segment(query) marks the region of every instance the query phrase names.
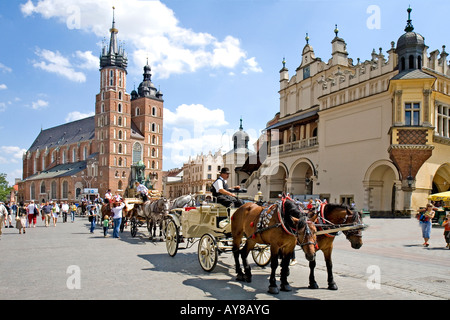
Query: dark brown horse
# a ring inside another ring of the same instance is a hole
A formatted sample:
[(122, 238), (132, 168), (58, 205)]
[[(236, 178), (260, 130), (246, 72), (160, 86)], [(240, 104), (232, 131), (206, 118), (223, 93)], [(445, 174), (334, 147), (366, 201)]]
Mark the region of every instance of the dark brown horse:
[[(236, 266), (237, 280), (251, 282), (251, 271), (247, 261), (248, 254), (257, 243), (262, 244), (269, 244), (271, 249), (271, 274), (270, 279), (269, 292), (275, 294), (279, 292), (276, 282), (275, 273), (278, 266), (278, 260), (280, 255), (282, 259), (281, 266), (281, 291), (292, 291), (287, 280), (289, 273), (289, 263), (296, 245), (298, 243), (304, 251), (307, 260), (313, 261), (315, 257), (316, 243), (316, 228), (312, 223), (317, 217), (312, 217), (310, 222), (292, 199), (283, 197), (283, 201), (273, 205), (265, 210), (264, 208), (253, 203), (247, 203), (240, 207), (233, 215), (231, 221), (231, 225), (233, 240), (233, 252)], [(239, 255), (241, 255), (245, 274), (242, 272), (239, 261)], [(245, 245), (240, 249), (242, 238), (246, 237)]]
[[(321, 208), (316, 222), (318, 230), (330, 228), (327, 226), (350, 224), (361, 224), (361, 217), (359, 213), (352, 211), (345, 205), (329, 204), (322, 204), (323, 210)], [(332, 258), (333, 242), (336, 234), (331, 233), (329, 234), (317, 235), (318, 248), (323, 252), (326, 264), (328, 279), (328, 289), (333, 290), (337, 290), (338, 288), (333, 278), (332, 265)], [(359, 249), (362, 245), (362, 229), (357, 229), (353, 230), (342, 231), (346, 237), (350, 242), (352, 248)], [(310, 271), (309, 280), (309, 289), (317, 289), (319, 288), (314, 276), (314, 270), (317, 262), (314, 260), (309, 262)]]

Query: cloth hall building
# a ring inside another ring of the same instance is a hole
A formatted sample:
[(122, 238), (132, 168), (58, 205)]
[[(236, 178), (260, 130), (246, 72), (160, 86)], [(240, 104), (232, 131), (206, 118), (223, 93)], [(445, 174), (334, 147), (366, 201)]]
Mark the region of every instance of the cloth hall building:
[(251, 173), (246, 185), (250, 194), (261, 191), (265, 199), (275, 200), (283, 190), (299, 197), (316, 196), (334, 203), (354, 203), (356, 209), (369, 211), (374, 216), (405, 216), (427, 203), (430, 194), (450, 190), (450, 70), (445, 49), (428, 52), (424, 36), (414, 31), (409, 8), (407, 24), (403, 34), (390, 47), (385, 54), (382, 49), (372, 51), (371, 60), (363, 61), (350, 59), (345, 41), (339, 34), (337, 26), (331, 44), (331, 57), (327, 62), (316, 57), (308, 35), (302, 51), (298, 68), (290, 75), (284, 60), (280, 75), (280, 107), (274, 118), (268, 121), (265, 132), (257, 145), (259, 154), (268, 154), (261, 165)]
[(99, 194), (102, 198), (108, 189), (123, 195), (127, 187), (131, 187), (132, 181), (138, 180), (156, 189), (161, 189), (163, 126), (163, 104), (162, 93), (156, 89), (151, 80), (151, 67), (147, 64), (144, 68), (143, 82), (130, 94), (126, 93), (128, 59), (125, 51), (118, 43), (116, 24), (113, 17), (110, 43), (102, 49), (100, 60), (100, 91), (95, 98), (95, 116), (68, 123), (41, 131), (23, 157), (23, 179), (19, 184), (18, 201), (38, 201), (57, 200), (78, 201), (88, 193)]

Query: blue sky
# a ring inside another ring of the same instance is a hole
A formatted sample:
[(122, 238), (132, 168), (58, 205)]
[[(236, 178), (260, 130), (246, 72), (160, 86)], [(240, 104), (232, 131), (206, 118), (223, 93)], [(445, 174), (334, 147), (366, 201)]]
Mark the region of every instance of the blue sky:
[(31, 145), (41, 129), (46, 129), (93, 114), (96, 94), (99, 90), (99, 56), (103, 39), (108, 40), (114, 5), (119, 40), (122, 41), (129, 58), (127, 91), (131, 92), (142, 80), (143, 67), (148, 57), (153, 74), (152, 81), (164, 93), (165, 109), (164, 142), (164, 170), (181, 166), (188, 156), (203, 152), (232, 149), (230, 136), (239, 128), (239, 118), (243, 118), (244, 128), (254, 141), (279, 109), (279, 72), (284, 57), (291, 77), (299, 66), (307, 32), (316, 55), (326, 62), (331, 56), (331, 44), (336, 23), (339, 29), (339, 36), (345, 39), (349, 56), (354, 59), (369, 60), (372, 49), (387, 51), (403, 32), (407, 17), (406, 9), (411, 5), (414, 30), (423, 35), (430, 52), (447, 44), (446, 23), (450, 6), (447, 0), (421, 1), (391, 1), (233, 0), (9, 0), (0, 2), (0, 28), (1, 36), (0, 69), (0, 172), (6, 173), (9, 183), (22, 176), (22, 155)]

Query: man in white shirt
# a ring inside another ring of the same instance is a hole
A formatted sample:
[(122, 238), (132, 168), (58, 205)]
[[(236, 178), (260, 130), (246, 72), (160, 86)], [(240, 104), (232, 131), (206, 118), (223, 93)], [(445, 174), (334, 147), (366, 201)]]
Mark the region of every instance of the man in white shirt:
[(136, 192), (140, 194), (143, 200), (143, 202), (146, 202), (148, 199), (148, 189), (145, 185), (141, 184), (137, 181), (135, 182)]
[[(217, 180), (213, 184), (211, 189), (213, 196), (217, 198), (217, 202), (225, 206), (226, 207), (230, 207), (233, 203), (235, 207), (239, 207), (244, 204), (240, 199), (236, 198), (233, 193), (230, 192), (227, 184), (227, 180), (229, 176), (230, 172), (228, 168), (225, 167), (220, 170), (220, 175)], [(231, 189), (240, 189), (240, 186), (236, 186)]]
[(35, 206), (34, 200), (31, 200), (31, 202), (28, 206), (27, 208), (28, 212), (28, 227), (30, 228), (33, 223), (33, 228), (35, 228), (36, 227), (37, 217), (38, 214), (35, 214), (35, 208), (37, 209), (36, 204)]
[(125, 206), (125, 204), (123, 202), (119, 203), (120, 202), (116, 202), (112, 205), (114, 206), (111, 210), (113, 214), (113, 238), (119, 238), (119, 230), (122, 218), (122, 210)]
[(67, 215), (69, 211), (69, 206), (66, 200), (62, 205), (61, 208), (63, 215), (63, 221), (64, 223), (67, 222)]

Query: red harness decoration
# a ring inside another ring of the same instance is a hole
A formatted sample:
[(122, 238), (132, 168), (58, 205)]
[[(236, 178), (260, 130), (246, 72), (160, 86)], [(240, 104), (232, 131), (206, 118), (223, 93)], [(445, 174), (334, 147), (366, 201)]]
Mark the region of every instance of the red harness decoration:
[[(319, 209), (320, 215), (321, 224), (323, 224), (325, 223), (324, 210), (326, 203), (321, 202), (320, 207), (320, 211)], [(328, 233), (325, 233), (324, 236), (332, 238), (336, 236)], [(319, 226), (318, 229), (322, 231), (323, 230), (324, 230), (322, 226)]]

